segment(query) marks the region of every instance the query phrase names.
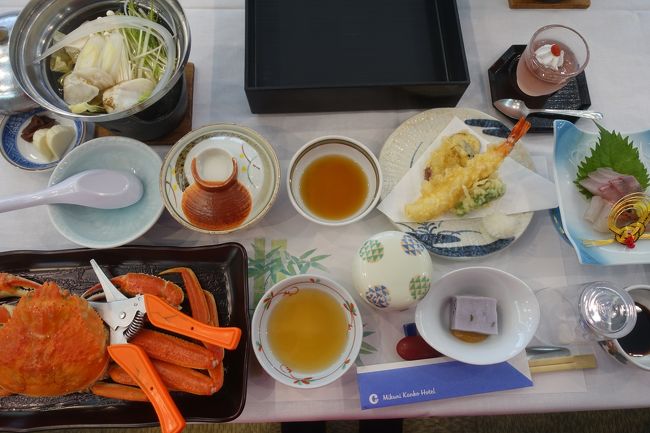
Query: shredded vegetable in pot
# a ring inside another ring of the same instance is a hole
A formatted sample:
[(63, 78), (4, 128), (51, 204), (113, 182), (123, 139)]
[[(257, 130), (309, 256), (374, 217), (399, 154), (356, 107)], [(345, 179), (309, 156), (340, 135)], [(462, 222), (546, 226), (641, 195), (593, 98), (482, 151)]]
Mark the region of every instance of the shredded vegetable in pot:
[(55, 43), (40, 56), (37, 62), (49, 57), (50, 70), (63, 74), (60, 79), (63, 89), (63, 98), (72, 113), (111, 113), (125, 110), (145, 100), (169, 81), (173, 72), (176, 58), (176, 47), (171, 33), (159, 23), (152, 4), (148, 11), (140, 10), (133, 0), (127, 0), (122, 11), (108, 11), (106, 15), (84, 23), (68, 34), (57, 33), (54, 38)]

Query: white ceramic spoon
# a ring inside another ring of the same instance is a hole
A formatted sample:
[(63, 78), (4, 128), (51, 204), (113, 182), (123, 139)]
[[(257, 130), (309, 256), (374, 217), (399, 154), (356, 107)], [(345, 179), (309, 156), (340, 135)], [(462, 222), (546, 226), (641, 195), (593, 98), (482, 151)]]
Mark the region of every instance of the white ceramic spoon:
[(129, 206), (139, 201), (143, 194), (143, 184), (134, 174), (104, 169), (94, 169), (81, 172), (43, 190), (37, 192), (11, 196), (0, 198), (0, 213), (40, 205), (58, 203), (72, 204), (103, 209), (115, 209)]

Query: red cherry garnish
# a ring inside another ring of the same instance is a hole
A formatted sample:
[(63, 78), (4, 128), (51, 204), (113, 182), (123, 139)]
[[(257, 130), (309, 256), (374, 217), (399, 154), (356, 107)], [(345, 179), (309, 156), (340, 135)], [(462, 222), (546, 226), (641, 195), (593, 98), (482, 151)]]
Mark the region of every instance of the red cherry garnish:
[(561, 54), (561, 49), (559, 45), (557, 44), (553, 44), (551, 47), (551, 53), (555, 56), (560, 56)]

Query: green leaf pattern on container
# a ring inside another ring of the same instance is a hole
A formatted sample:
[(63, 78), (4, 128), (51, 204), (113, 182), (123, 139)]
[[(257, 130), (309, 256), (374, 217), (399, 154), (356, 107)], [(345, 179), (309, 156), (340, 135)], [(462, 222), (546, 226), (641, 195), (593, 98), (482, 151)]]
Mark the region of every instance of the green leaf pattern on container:
[(415, 300), (419, 300), (423, 298), (429, 290), (431, 281), (427, 276), (423, 275), (419, 275), (411, 278), (409, 285), (409, 289), (411, 297)]
[(382, 259), (384, 255), (384, 246), (379, 240), (370, 239), (365, 241), (359, 251), (359, 255), (361, 259), (370, 263), (375, 263)]

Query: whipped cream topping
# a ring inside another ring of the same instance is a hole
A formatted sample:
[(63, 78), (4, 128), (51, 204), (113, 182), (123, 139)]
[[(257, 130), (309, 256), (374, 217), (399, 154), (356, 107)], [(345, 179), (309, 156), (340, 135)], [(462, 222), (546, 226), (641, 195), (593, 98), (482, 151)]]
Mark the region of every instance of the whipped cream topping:
[(556, 71), (563, 65), (564, 61), (564, 50), (561, 50), (560, 55), (556, 56), (552, 51), (552, 44), (546, 44), (539, 47), (535, 52), (535, 56), (538, 62), (545, 67), (552, 69)]

